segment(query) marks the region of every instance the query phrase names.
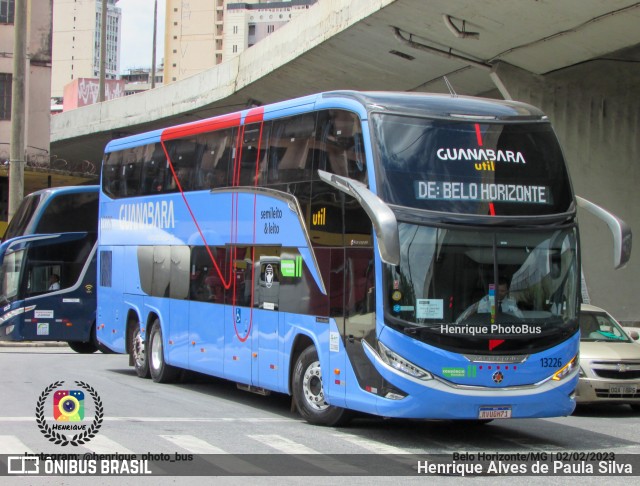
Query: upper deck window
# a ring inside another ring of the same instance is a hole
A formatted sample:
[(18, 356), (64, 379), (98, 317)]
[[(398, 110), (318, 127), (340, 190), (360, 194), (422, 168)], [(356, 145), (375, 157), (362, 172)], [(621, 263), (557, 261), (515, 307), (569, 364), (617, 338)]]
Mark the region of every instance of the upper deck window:
[(379, 192), (382, 198), (389, 203), (429, 210), (482, 215), (535, 215), (567, 212), (573, 198), (563, 156), (554, 133), (548, 123), (512, 123), (508, 124), (447, 121), (404, 116), (375, 114), (372, 118), (379, 175)]
[(29, 225), (32, 221), (34, 215), (42, 198), (42, 195), (29, 195), (24, 198), (10, 222), (2, 239), (7, 240), (14, 237), (24, 235)]

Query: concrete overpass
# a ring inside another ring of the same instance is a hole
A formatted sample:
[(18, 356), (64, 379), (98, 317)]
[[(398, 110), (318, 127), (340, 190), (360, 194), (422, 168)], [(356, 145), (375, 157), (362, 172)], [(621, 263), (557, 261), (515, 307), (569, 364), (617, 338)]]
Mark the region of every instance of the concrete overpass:
[[(103, 148), (111, 138), (243, 109), (255, 103), (263, 104), (315, 92), (336, 89), (385, 90), (447, 92), (444, 75), (458, 94), (508, 97), (538, 105), (552, 118), (568, 160), (576, 192), (616, 213), (640, 232), (640, 197), (636, 187), (640, 179), (640, 142), (637, 136), (640, 120), (640, 3), (626, 0), (503, 1), (499, 0), (319, 0), (304, 17), (297, 18), (233, 60), (186, 80), (125, 98), (81, 108), (51, 117), (51, 153), (67, 161), (88, 161), (99, 166)], [(640, 321), (640, 265), (635, 255), (624, 270), (612, 272), (611, 239), (604, 225), (582, 212), (583, 265), (591, 301), (608, 309), (623, 321)]]

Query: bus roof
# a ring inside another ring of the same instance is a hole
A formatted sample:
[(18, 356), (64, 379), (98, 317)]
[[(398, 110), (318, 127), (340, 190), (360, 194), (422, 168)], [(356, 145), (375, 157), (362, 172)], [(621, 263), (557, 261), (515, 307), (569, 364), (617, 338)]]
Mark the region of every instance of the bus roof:
[(53, 187), (41, 189), (33, 192), (26, 196), (31, 196), (46, 195), (47, 197), (55, 195), (64, 194), (78, 193), (93, 192), (99, 192), (100, 186), (98, 185), (81, 185), (77, 186), (67, 186)]
[(511, 120), (518, 121), (546, 119), (545, 115), (536, 107), (521, 102), (463, 96), (454, 96), (446, 94), (436, 94), (412, 92), (381, 92), (334, 91), (321, 94), (323, 98), (340, 97), (350, 97), (358, 101), (366, 107), (368, 111), (400, 112), (433, 116), (440, 118), (463, 119), (468, 118), (472, 120), (477, 119), (503, 121)]
[[(483, 98), (414, 92), (389, 92), (379, 91), (363, 92), (348, 90), (325, 92), (234, 112), (218, 116), (112, 140), (107, 145), (104, 152), (108, 153), (147, 144), (157, 143), (162, 140), (182, 137), (213, 130), (272, 118), (277, 114), (287, 115), (288, 109), (305, 106), (311, 111), (317, 104), (331, 105), (331, 99), (351, 100), (354, 106), (359, 104), (368, 112), (396, 112), (407, 114), (459, 120), (491, 122), (538, 121), (547, 120), (546, 116), (537, 108), (520, 102)], [(338, 107), (345, 103), (336, 103)]]

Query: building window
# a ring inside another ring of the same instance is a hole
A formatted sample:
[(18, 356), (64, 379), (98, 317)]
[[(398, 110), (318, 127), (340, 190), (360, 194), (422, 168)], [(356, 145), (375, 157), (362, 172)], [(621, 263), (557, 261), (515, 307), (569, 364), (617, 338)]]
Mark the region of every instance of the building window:
[(274, 25), (268, 25), (267, 28), (267, 33), (273, 33), (275, 29), (274, 30)]
[(0, 0), (0, 23), (9, 24), (13, 24), (14, 20), (15, 0)]
[(238, 33), (238, 26), (234, 26), (233, 29), (233, 33), (236, 34)]
[(11, 120), (11, 111), (12, 89), (12, 74), (8, 73), (0, 73), (0, 120)]
[(256, 33), (256, 25), (254, 24), (249, 24), (248, 29), (248, 35), (250, 36), (254, 36)]
[(233, 53), (237, 53), (237, 45), (233, 45), (232, 51)]

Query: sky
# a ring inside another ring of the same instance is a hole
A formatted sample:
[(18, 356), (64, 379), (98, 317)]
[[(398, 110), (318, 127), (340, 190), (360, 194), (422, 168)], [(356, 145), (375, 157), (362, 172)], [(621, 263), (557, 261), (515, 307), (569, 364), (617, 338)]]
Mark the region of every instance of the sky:
[[(131, 68), (150, 68), (152, 63), (153, 23), (154, 0), (118, 0), (116, 5), (122, 10), (120, 72), (124, 73)], [(164, 49), (163, 45), (164, 36), (165, 0), (158, 0), (156, 67), (161, 65), (164, 55)]]

